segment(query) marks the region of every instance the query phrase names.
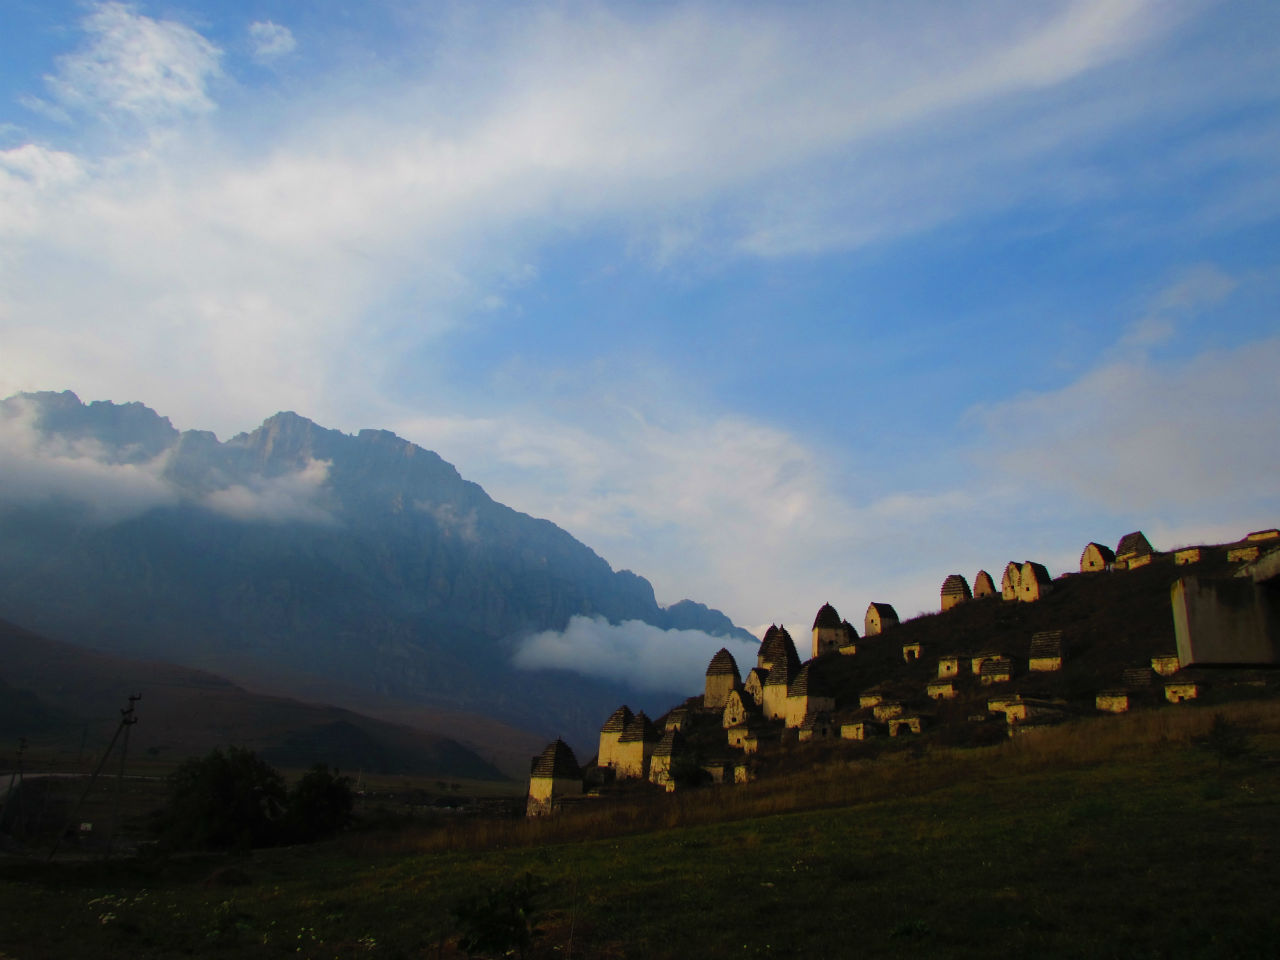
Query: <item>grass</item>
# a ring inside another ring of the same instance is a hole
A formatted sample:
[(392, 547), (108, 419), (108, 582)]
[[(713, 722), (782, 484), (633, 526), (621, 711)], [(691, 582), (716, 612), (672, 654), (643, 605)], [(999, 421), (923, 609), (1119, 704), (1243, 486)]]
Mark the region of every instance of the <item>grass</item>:
[(6, 864), (0, 871), (0, 953), (17, 957), (459, 957), (456, 906), (469, 897), (497, 895), (526, 872), (545, 882), (533, 956), (591, 958), (700, 956), (975, 957), (1013, 951), (1051, 957), (1271, 957), (1280, 929), (1272, 904), (1277, 875), (1280, 703), (1245, 703), (1222, 708), (1223, 716), (1249, 731), (1255, 754), (1217, 771), (1217, 758), (1198, 744), (1213, 718), (1206, 709), (1160, 710), (1045, 729), (994, 748), (848, 760), (816, 750), (809, 755), (818, 766), (752, 785), (638, 800), (544, 821), (494, 821), (355, 833), (330, 844), (258, 852), (248, 858), (196, 857), (151, 861)]

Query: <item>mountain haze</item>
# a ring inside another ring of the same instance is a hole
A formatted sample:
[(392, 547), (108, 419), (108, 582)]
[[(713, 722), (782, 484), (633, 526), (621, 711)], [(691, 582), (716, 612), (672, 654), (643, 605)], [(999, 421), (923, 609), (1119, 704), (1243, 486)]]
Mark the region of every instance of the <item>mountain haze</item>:
[(624, 685), (557, 670), (517, 670), (508, 665), (519, 639), (539, 631), (563, 631), (573, 616), (614, 624), (635, 620), (659, 627), (751, 640), (722, 614), (689, 600), (663, 609), (646, 579), (611, 565), (561, 528), (499, 504), (436, 454), (380, 429), (344, 435), (287, 411), (223, 443), (206, 431), (176, 431), (167, 419), (141, 404), (82, 403), (73, 393), (18, 394), (0, 404), (0, 442), (6, 455), (0, 499), (0, 616), (49, 636), (121, 654), (202, 667), (243, 682), (347, 705), (412, 704), (478, 712), (545, 731), (581, 737), (628, 694)]

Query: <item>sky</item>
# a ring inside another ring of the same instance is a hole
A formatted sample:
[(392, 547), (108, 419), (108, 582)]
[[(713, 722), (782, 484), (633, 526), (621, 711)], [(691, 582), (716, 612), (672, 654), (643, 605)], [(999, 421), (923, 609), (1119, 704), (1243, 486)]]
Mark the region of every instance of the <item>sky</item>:
[(1082, 547), (1142, 528), (1157, 548), (1229, 540), (1280, 523), (1280, 4), (1167, 0), (713, 3), (144, 2), (6, 1), (0, 11), (0, 392), (73, 389), (83, 400), (143, 401), (184, 429), (210, 429), (224, 440), (288, 409), (335, 429), (386, 428), (439, 453), (501, 502), (560, 524), (611, 562), (650, 578), (663, 604), (690, 596), (757, 632), (774, 621), (803, 636), (823, 601), (859, 626), (868, 602), (891, 602), (904, 618), (936, 608), (942, 579), (1032, 558), (1056, 575), (1077, 568)]

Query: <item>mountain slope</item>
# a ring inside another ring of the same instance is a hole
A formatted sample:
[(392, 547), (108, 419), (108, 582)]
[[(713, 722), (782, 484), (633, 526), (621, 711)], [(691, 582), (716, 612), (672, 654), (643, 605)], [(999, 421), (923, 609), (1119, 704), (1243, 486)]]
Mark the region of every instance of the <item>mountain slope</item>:
[(586, 734), (599, 714), (627, 698), (624, 687), (563, 672), (514, 670), (508, 663), (520, 637), (538, 631), (563, 629), (577, 615), (748, 638), (722, 615), (689, 600), (663, 610), (645, 578), (618, 570), (560, 528), (497, 503), (437, 455), (382, 430), (363, 430), (356, 437), (323, 428), (293, 413), (276, 414), (255, 430), (220, 443), (210, 432), (177, 432), (167, 420), (140, 404), (82, 403), (72, 393), (23, 394), (0, 403), (0, 417), (11, 451), (0, 501), (0, 615), (52, 636), (114, 652), (193, 665), (276, 690), (321, 692), (334, 702), (366, 702), (373, 697), (491, 715), (552, 733)]

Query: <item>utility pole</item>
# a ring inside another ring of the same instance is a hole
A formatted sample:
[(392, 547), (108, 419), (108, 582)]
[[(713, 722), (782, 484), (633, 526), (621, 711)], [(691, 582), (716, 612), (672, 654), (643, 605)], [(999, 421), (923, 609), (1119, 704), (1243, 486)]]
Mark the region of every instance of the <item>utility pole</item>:
[[(121, 718), (112, 739), (82, 793), (69, 822), (57, 838), (47, 859), (51, 862), (61, 844), (63, 838), (73, 825), (79, 823), (79, 814), (93, 786), (115, 747), (122, 732), (126, 733), (126, 744), (128, 730), (136, 721), (133, 704), (141, 699), (141, 695), (130, 695), (128, 708), (120, 710)], [(122, 755), (121, 764), (121, 774), (122, 776), (124, 759)], [(108, 853), (110, 847), (108, 842)]]
[(128, 696), (129, 703), (127, 708), (121, 711), (121, 723), (124, 733), (115, 788), (112, 817), (104, 857), (109, 858), (111, 854), (114, 837), (118, 823), (121, 791), (122, 783), (124, 776), (131, 727), (138, 721), (134, 713), (134, 704), (141, 700), (141, 694)]
[(27, 742), (26, 737), (20, 737), (17, 758), (16, 769), (12, 772), (9, 784), (4, 800), (0, 805), (0, 828), (3, 828), (4, 820), (4, 815), (8, 808), (10, 800), (14, 795), (16, 778), (18, 788), (20, 791), (23, 780), (23, 760)]

